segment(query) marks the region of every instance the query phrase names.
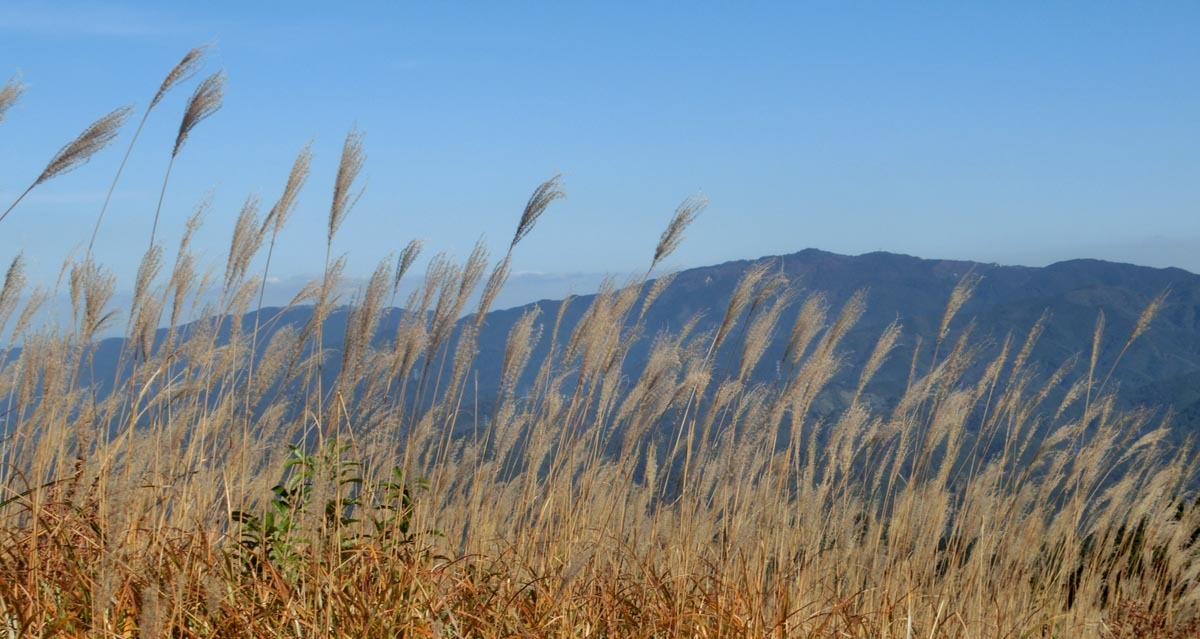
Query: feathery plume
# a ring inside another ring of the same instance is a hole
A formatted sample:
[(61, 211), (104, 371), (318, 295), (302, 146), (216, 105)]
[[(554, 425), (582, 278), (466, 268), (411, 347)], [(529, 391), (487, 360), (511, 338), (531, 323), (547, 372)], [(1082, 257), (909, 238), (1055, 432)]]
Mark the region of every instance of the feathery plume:
[(6, 111), (16, 103), (24, 90), (24, 86), (19, 75), (6, 82), (0, 89), (0, 122), (3, 121)]
[(783, 359), (794, 365), (803, 356), (812, 340), (824, 327), (829, 309), (829, 305), (825, 294), (817, 293), (806, 299), (794, 322), (784, 354)]
[(1018, 354), (1014, 361), (1010, 374), (1008, 382), (1010, 386), (1017, 380), (1019, 374), (1024, 372), (1024, 368), (1031, 355), (1036, 344), (1042, 335), (1050, 318), (1049, 309), (1045, 309), (1028, 333)]
[(157, 277), (161, 266), (162, 250), (160, 246), (155, 245), (144, 255), (138, 269), (135, 281), (133, 299), (129, 321), (133, 321), (138, 314), (138, 310), (147, 299), (152, 281)]
[(822, 350), (824, 355), (831, 355), (835, 347), (849, 331), (859, 320), (866, 311), (867, 301), (867, 293), (865, 289), (860, 289), (853, 294), (845, 304), (833, 324), (826, 333), (819, 346)]
[(177, 85), (193, 77), (202, 64), (204, 55), (208, 47), (196, 47), (187, 52), (176, 66), (167, 74), (147, 109), (151, 110)]
[(567, 197), (559, 187), (560, 175), (555, 176), (538, 186), (529, 199), (527, 203), (510, 246), (510, 251), (531, 231), (537, 220), (554, 200)]
[(770, 264), (764, 261), (750, 267), (743, 275), (736, 286), (727, 306), (726, 312), (716, 333), (709, 350), (710, 356), (717, 351), (748, 304), (750, 300), (752, 292), (770, 268)]
[(224, 281), (225, 292), (231, 291), (235, 284), (244, 277), (251, 261), (261, 246), (263, 238), (262, 227), (258, 222), (257, 215), (259, 204), (257, 196), (250, 195), (245, 201), (236, 221), (227, 259)]
[(898, 320), (894, 320), (884, 331), (876, 343), (867, 363), (863, 366), (854, 396), (855, 401), (861, 396), (868, 382), (874, 377), (896, 345), (901, 332), (901, 326)]
[(1132, 342), (1146, 332), (1154, 318), (1162, 308), (1165, 303), (1168, 292), (1164, 291), (1150, 302), (1145, 308), (1139, 317), (1131, 334), (1128, 341)]
[(675, 250), (682, 239), (683, 232), (693, 222), (695, 218), (707, 205), (707, 199), (701, 196), (690, 196), (679, 205), (671, 221), (661, 236), (652, 261), (651, 269), (668, 256)]
[(973, 293), (975, 288), (982, 278), (978, 274), (969, 273), (964, 275), (952, 291), (950, 299), (946, 307), (939, 327), (938, 342), (942, 342), (948, 334), (950, 322)]
[(36, 287), (26, 299), (19, 315), (11, 331), (9, 341), (14, 342), (18, 341), (22, 335), (30, 325), (37, 314), (50, 299), (50, 294), (44, 289)]
[(4, 327), (12, 313), (15, 311), (20, 294), (25, 285), (24, 262), (23, 254), (18, 253), (7, 270), (3, 284), (0, 288), (0, 330)]
[(32, 189), (49, 180), (77, 168), (88, 161), (94, 155), (112, 142), (131, 111), (130, 107), (122, 107), (111, 112), (94, 122), (77, 137), (58, 151), (39, 176), (0, 216), (1, 222)]
[(338, 171), (335, 182), (333, 198), (329, 217), (327, 238), (330, 243), (348, 213), (362, 195), (362, 190), (353, 191), (354, 184), (365, 162), (363, 134), (356, 129), (352, 129), (345, 138)]
[(115, 277), (102, 271), (89, 263), (81, 266), (82, 273), (83, 307), (81, 338), (83, 343), (89, 343), (92, 339), (113, 316), (113, 312), (105, 312), (115, 290)]
[(403, 277), (411, 267), (419, 255), (423, 247), (423, 242), (420, 240), (411, 240), (398, 257), (394, 275), (392, 290), (394, 295)]
[(786, 292), (777, 296), (771, 306), (758, 315), (748, 328), (742, 347), (741, 357), (738, 369), (737, 380), (744, 384), (748, 381), (748, 377), (760, 360), (773, 335), (781, 313), (792, 302), (792, 295)]
[(305, 184), (310, 174), (312, 157), (311, 141), (298, 154), (289, 173), (283, 194), (271, 209), (263, 221), (262, 233), (268, 226), (272, 226), (272, 236), (278, 235), (290, 215), (294, 210), (299, 193)]
[(499, 293), (507, 281), (511, 270), (511, 255), (506, 255), (500, 262), (496, 264), (483, 289), (476, 316), (475, 324), (477, 328), (481, 326), (487, 314)]
[(1102, 337), (1106, 321), (1105, 313), (1101, 310), (1098, 314), (1093, 334), (1092, 344), (1088, 374), (1088, 387), (1087, 400), (1090, 405), (1091, 385), (1094, 378)]
[(203, 80), (188, 101), (163, 182), (151, 229), (150, 245), (154, 244), (161, 210), (174, 161), (190, 133), (198, 124), (216, 112), (222, 105), (225, 77), (222, 72), (216, 72)]
[(340, 371), (341, 383), (349, 384), (348, 388), (352, 388), (356, 380), (360, 378), (360, 368), (374, 336), (380, 317), (379, 308), (392, 275), (389, 264), (385, 261), (381, 261), (369, 280), (361, 302), (352, 307), (347, 323), (343, 349), (342, 365)]
[(671, 273), (663, 276), (656, 279), (643, 299), (638, 318), (639, 324), (644, 317), (646, 313), (653, 304), (666, 288), (675, 280), (676, 274)]
[(535, 324), (542, 313), (540, 307), (534, 306), (530, 310), (526, 310), (510, 330), (501, 367), (500, 389), (502, 393), (509, 393), (516, 385), (528, 362), (529, 356), (539, 340), (541, 331), (539, 326), (535, 333)]
[(95, 225), (88, 246), (86, 256), (90, 258), (96, 239), (117, 184), (139, 136), (151, 112), (167, 93), (180, 83), (190, 78), (200, 66), (205, 48), (201, 47), (190, 50), (176, 66), (167, 74), (151, 102), (144, 112), (127, 148), (116, 173), (111, 183)]
[(112, 142), (131, 111), (131, 107), (122, 107), (111, 112), (94, 122), (74, 140), (65, 146), (55, 155), (35, 182), (34, 186), (38, 185), (81, 166), (95, 154)]
[(215, 113), (222, 106), (225, 78), (224, 72), (219, 71), (204, 79), (196, 89), (187, 104), (171, 157), (178, 155), (190, 133), (197, 125)]
[(1164, 305), (1170, 291), (1168, 289), (1156, 296), (1144, 309), (1138, 318), (1131, 332), (1111, 366), (1104, 380), (1099, 387), (1105, 388), (1118, 364), (1132, 344), (1147, 331), (1152, 321)]

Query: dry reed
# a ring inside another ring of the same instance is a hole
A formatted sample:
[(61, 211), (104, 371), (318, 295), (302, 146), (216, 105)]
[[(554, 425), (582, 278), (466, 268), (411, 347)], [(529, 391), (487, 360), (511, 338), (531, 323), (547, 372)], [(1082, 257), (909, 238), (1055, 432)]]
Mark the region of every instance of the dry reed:
[[(767, 261), (747, 266), (714, 321), (691, 317), (670, 331), (654, 333), (648, 308), (670, 297), (671, 277), (607, 284), (595, 299), (526, 311), (509, 327), (498, 367), (476, 360), (518, 245), (561, 192), (555, 177), (534, 189), (506, 254), (492, 266), (481, 243), (462, 264), (437, 255), (397, 316), (385, 306), (421, 250), (419, 241), (381, 262), (347, 309), (337, 309), (345, 259), (332, 257), (332, 240), (361, 192), (362, 137), (354, 130), (346, 139), (328, 220), (326, 270), (294, 302), (315, 304), (302, 327), (260, 321), (262, 283), (249, 275), (267, 234), (279, 234), (309, 173), (310, 150), (300, 151), (277, 203), (261, 220), (253, 197), (235, 219), (224, 269), (199, 266), (189, 244), (204, 209), (191, 218), (163, 284), (161, 251), (153, 243), (136, 276), (120, 366), (106, 379), (90, 372), (96, 336), (113, 320), (113, 278), (86, 259), (64, 269), (75, 318), (67, 327), (33, 322), (50, 292), (26, 293), (22, 258), (13, 259), (0, 290), (0, 329), (10, 322), (17, 351), (0, 353), (0, 627), (10, 635), (235, 637), (322, 636), (1096, 637), (1193, 636), (1200, 610), (1196, 461), (1148, 411), (1121, 411), (1112, 387), (1093, 381), (1098, 365), (1112, 370), (1165, 303), (1153, 299), (1114, 358), (1102, 354), (1103, 319), (1097, 320), (1086, 377), (1068, 362), (1048, 374), (1031, 365), (1048, 317), (992, 350), (956, 319), (978, 281), (967, 277), (948, 296), (929, 362), (917, 335), (903, 396), (872, 396), (873, 379), (908, 343), (898, 322), (884, 329), (858, 369), (847, 371), (843, 344), (867, 309), (868, 293), (855, 293), (833, 316), (826, 297), (812, 293), (794, 310), (795, 287)], [(679, 207), (648, 261), (650, 273), (672, 252), (704, 203), (690, 198)], [(324, 345), (327, 319), (339, 311), (347, 321), (338, 359)], [(464, 316), (475, 293), (481, 296), (474, 318)]]

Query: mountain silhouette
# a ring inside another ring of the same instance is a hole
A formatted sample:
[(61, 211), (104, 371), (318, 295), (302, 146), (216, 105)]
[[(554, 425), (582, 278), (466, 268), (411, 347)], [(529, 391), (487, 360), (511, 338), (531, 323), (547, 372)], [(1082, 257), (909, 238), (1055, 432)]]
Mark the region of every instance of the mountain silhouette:
[[(1017, 346), (1045, 313), (1045, 327), (1030, 362), (1047, 376), (1065, 362), (1079, 360), (1066, 379), (1085, 377), (1097, 318), (1102, 311), (1105, 321), (1096, 377), (1110, 376), (1127, 406), (1145, 405), (1171, 411), (1179, 435), (1200, 430), (1200, 276), (1183, 270), (1152, 268), (1087, 259), (1066, 261), (1043, 267), (1006, 266), (965, 261), (937, 260), (880, 252), (850, 257), (809, 248), (793, 254), (732, 262), (680, 271), (646, 312), (644, 333), (623, 364), (631, 376), (642, 369), (654, 335), (677, 330), (698, 315), (695, 331), (713, 330), (721, 320), (738, 280), (751, 266), (764, 262), (787, 279), (797, 300), (784, 313), (752, 380), (767, 381), (779, 374), (790, 327), (806, 294), (823, 293), (829, 300), (832, 316), (857, 291), (866, 291), (867, 311), (841, 344), (845, 363), (819, 405), (830, 411), (838, 409), (880, 334), (895, 321), (904, 327), (899, 346), (866, 389), (870, 398), (885, 405), (902, 395), (912, 367), (928, 366), (950, 292), (965, 277), (979, 278), (973, 294), (951, 323), (951, 340), (969, 326), (982, 363), (1011, 335)], [(536, 363), (548, 355), (551, 328), (563, 302), (545, 299), (536, 303), (490, 312), (483, 321), (475, 364), (478, 396), (471, 403), (485, 413), (495, 395), (509, 330), (524, 313), (539, 307), (544, 331), (530, 359)], [(341, 307), (330, 314), (324, 329), (324, 346), (330, 351), (323, 375), (334, 377), (350, 310)], [(259, 321), (264, 333), (257, 343), (267, 345), (271, 333), (286, 325), (301, 326), (311, 314), (311, 307), (265, 308)], [(93, 369), (98, 394), (114, 375), (124, 341), (113, 337), (98, 344)], [(596, 295), (571, 298), (562, 314), (559, 342), (568, 337)], [(1160, 294), (1167, 300), (1147, 332), (1121, 353), (1143, 310)], [(393, 308), (385, 312), (375, 343), (382, 346), (392, 336), (403, 313)], [(715, 354), (717, 369), (737, 365), (730, 347)], [(255, 326), (254, 313), (241, 317), (245, 329)]]

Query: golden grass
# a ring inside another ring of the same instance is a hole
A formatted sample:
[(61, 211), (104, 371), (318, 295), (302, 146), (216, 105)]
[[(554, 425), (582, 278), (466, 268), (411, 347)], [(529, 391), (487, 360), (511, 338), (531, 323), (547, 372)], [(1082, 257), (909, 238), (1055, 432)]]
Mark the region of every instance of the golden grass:
[[(47, 293), (26, 294), (21, 257), (13, 259), (0, 292), (0, 331), (11, 325), (20, 353), (0, 352), (0, 632), (11, 636), (342, 637), (446, 636), (467, 637), (1076, 637), (1197, 637), (1197, 509), (1191, 450), (1170, 446), (1149, 412), (1121, 412), (1107, 384), (1094, 382), (1096, 351), (1081, 381), (1068, 366), (1045, 377), (1027, 365), (1045, 322), (981, 362), (981, 348), (952, 321), (977, 281), (966, 278), (949, 299), (928, 366), (913, 354), (908, 390), (885, 408), (863, 399), (876, 370), (906, 343), (898, 323), (884, 331), (838, 415), (820, 415), (813, 407), (842, 367), (841, 341), (864, 313), (870, 297), (860, 293), (836, 310), (818, 293), (803, 300), (780, 362), (764, 361), (765, 348), (793, 301), (791, 285), (765, 263), (747, 268), (714, 330), (648, 335), (644, 314), (665, 286), (649, 279), (704, 204), (689, 198), (676, 211), (641, 278), (602, 290), (569, 333), (564, 326), (565, 300), (553, 320), (534, 309), (514, 323), (491, 397), (479, 397), (475, 353), (490, 304), (509, 274), (516, 247), (561, 192), (557, 177), (539, 186), (525, 207), (509, 250), (485, 278), (489, 256), (480, 245), (461, 266), (438, 255), (401, 311), (385, 310), (422, 246), (414, 242), (381, 263), (351, 305), (342, 353), (323, 349), (324, 322), (335, 309), (344, 260), (326, 257), (326, 272), (295, 301), (316, 305), (301, 329), (238, 321), (261, 296), (262, 280), (250, 275), (269, 231), (272, 248), (309, 174), (308, 148), (297, 159), (280, 200), (261, 221), (253, 198), (237, 218), (223, 274), (201, 271), (189, 242), (205, 208), (194, 216), (172, 262), (153, 243), (137, 275), (130, 309), (111, 309), (114, 278), (88, 260), (68, 266), (74, 320), (66, 326), (31, 323)], [(361, 133), (347, 136), (329, 218), (327, 252), (360, 191), (355, 186), (364, 158)], [(94, 338), (123, 312), (128, 340), (115, 380), (91, 379)], [(647, 341), (651, 350), (644, 367), (630, 376), (624, 367), (634, 346)], [(461, 320), (474, 291), (484, 290), (475, 320)], [(1161, 298), (1144, 313), (1129, 341), (1148, 328)], [(768, 365), (780, 372), (767, 384), (751, 374)], [(322, 375), (339, 361), (332, 385)]]

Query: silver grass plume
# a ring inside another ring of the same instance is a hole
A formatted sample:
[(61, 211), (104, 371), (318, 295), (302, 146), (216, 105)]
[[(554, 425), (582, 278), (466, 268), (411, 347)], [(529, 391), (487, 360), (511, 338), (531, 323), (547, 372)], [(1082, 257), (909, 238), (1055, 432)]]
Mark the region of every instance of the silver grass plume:
[(824, 328), (829, 309), (829, 305), (824, 294), (816, 293), (806, 299), (794, 322), (784, 354), (783, 359), (794, 366), (807, 350), (809, 345), (818, 332)]
[(140, 308), (149, 298), (150, 285), (157, 276), (160, 270), (162, 259), (162, 248), (156, 244), (144, 254), (136, 275), (131, 313), (128, 321), (132, 323), (139, 315)]
[(24, 86), (19, 75), (6, 82), (0, 89), (0, 122), (3, 121), (6, 111), (10, 108), (17, 102), (24, 90)]
[(950, 299), (945, 309), (939, 328), (938, 339), (939, 344), (948, 334), (950, 324), (953, 318), (971, 296), (975, 288), (982, 279), (978, 274), (970, 273), (964, 275), (952, 291)]
[(510, 393), (517, 383), (528, 362), (529, 356), (539, 340), (541, 331), (540, 325), (535, 333), (535, 324), (542, 313), (540, 307), (534, 306), (530, 310), (526, 310), (510, 330), (501, 367), (500, 390), (502, 395)]
[(167, 74), (147, 109), (148, 111), (152, 109), (176, 86), (194, 76), (202, 64), (207, 47), (197, 47), (188, 51), (174, 68)]
[(215, 113), (222, 105), (225, 77), (222, 72), (216, 72), (203, 80), (188, 100), (164, 178), (152, 225), (150, 237), (150, 245), (154, 244), (159, 219), (174, 161), (192, 130), (201, 122)]
[(748, 328), (743, 344), (737, 377), (738, 381), (745, 384), (750, 374), (758, 364), (770, 341), (782, 312), (791, 303), (793, 295), (789, 292), (785, 292), (776, 296), (770, 307), (758, 314)]
[(496, 264), (483, 289), (476, 315), (475, 324), (477, 328), (481, 326), (487, 314), (491, 308), (496, 298), (508, 279), (511, 271), (511, 255), (506, 255), (500, 262)]
[(211, 202), (207, 199), (201, 202), (187, 222), (179, 244), (176, 260), (168, 280), (167, 289), (173, 289), (171, 320), (173, 326), (180, 316), (185, 300), (195, 281), (196, 273), (195, 258), (190, 249), (190, 244), (195, 233), (201, 226), (205, 215)]
[(679, 205), (671, 221), (660, 237), (651, 265), (651, 269), (671, 254), (675, 250), (682, 239), (683, 233), (696, 217), (707, 205), (707, 199), (701, 196), (690, 196)]
[(362, 189), (355, 192), (353, 188), (365, 161), (363, 134), (356, 129), (352, 129), (345, 138), (334, 188), (333, 198), (329, 215), (327, 240), (331, 243), (334, 236), (347, 215), (362, 195)]
[(310, 173), (312, 154), (310, 141), (298, 154), (289, 173), (283, 193), (264, 219), (258, 232), (258, 240), (260, 244), (270, 226), (271, 235), (262, 279), (260, 283), (257, 310), (255, 317), (254, 337), (252, 341), (252, 351), (257, 348), (257, 341), (260, 318), (270, 266), (277, 237), (294, 209), (300, 191), (306, 182)]
[(720, 347), (736, 322), (749, 303), (752, 292), (770, 268), (770, 264), (764, 261), (750, 267), (743, 275), (736, 286), (732, 295), (725, 314), (710, 346), (709, 356), (713, 355)]
[(1092, 386), (1095, 374), (1101, 342), (1105, 326), (1106, 320), (1105, 315), (1102, 310), (1098, 314), (1094, 329), (1087, 380), (1087, 397), (1085, 401), (1085, 405), (1090, 405)]
[(79, 167), (112, 142), (131, 111), (130, 107), (122, 107), (107, 114), (94, 122), (71, 142), (61, 148), (53, 157), (39, 176), (8, 208), (0, 217), (1, 222), (32, 189), (45, 182)]
[(516, 246), (523, 238), (529, 234), (539, 218), (554, 200), (565, 198), (565, 193), (559, 188), (561, 175), (555, 175), (550, 179), (538, 186), (528, 200), (510, 246), (510, 250)]
[(149, 105), (144, 111), (140, 121), (130, 140), (129, 144), (109, 188), (94, 227), (92, 235), (88, 245), (85, 261), (90, 258), (100, 228), (114, 192), (138, 138), (151, 112), (160, 101), (177, 85), (191, 78), (201, 65), (205, 47), (194, 48), (186, 53), (179, 63), (167, 74)]
[(1170, 292), (1169, 288), (1156, 296), (1144, 309), (1138, 318), (1131, 332), (1111, 366), (1104, 380), (1099, 387), (1105, 388), (1116, 367), (1132, 344), (1149, 329), (1150, 325), (1165, 304)]
[(1132, 342), (1146, 332), (1154, 318), (1164, 305), (1169, 291), (1164, 291), (1150, 302), (1145, 308), (1139, 317), (1131, 334), (1128, 341)]
[(94, 155), (112, 142), (131, 111), (131, 107), (121, 107), (96, 120), (76, 138), (58, 151), (35, 182), (34, 186), (38, 185), (81, 166)]
[(172, 157), (177, 156), (192, 130), (200, 123), (221, 109), (224, 91), (225, 77), (223, 72), (218, 71), (204, 79), (197, 87), (188, 101), (173, 150)]
[(392, 295), (395, 295), (401, 281), (404, 276), (418, 257), (423, 247), (423, 242), (420, 240), (411, 240), (402, 251), (397, 260), (392, 287)]
[(298, 154), (289, 173), (283, 193), (264, 219), (262, 231), (264, 234), (268, 226), (272, 227), (272, 236), (277, 235), (281, 231), (290, 215), (294, 211), (299, 193), (305, 184), (310, 174), (312, 157), (311, 141)]
[(7, 270), (3, 284), (0, 288), (0, 328), (1, 330), (17, 307), (18, 300), (26, 282), (24, 270), (24, 261), (23, 254), (18, 253)]
[(1028, 333), (1018, 354), (1014, 361), (1009, 377), (1008, 384), (1010, 389), (1024, 371), (1025, 366), (1036, 344), (1043, 333), (1050, 318), (1050, 314), (1049, 309), (1045, 309)]
[(247, 197), (237, 218), (228, 254), (224, 280), (224, 292), (230, 292), (234, 286), (243, 279), (253, 257), (261, 246), (263, 238), (262, 229), (257, 217), (259, 202), (256, 196), (252, 195)]
[(481, 280), (486, 267), (488, 256), (485, 244), (481, 239), (475, 245), (471, 253), (468, 257), (463, 267), (462, 276), (459, 283), (458, 306), (462, 305), (478, 285)]
[(825, 355), (831, 355), (835, 347), (864, 314), (866, 310), (867, 300), (867, 292), (864, 288), (855, 292), (845, 304), (838, 316), (823, 338), (821, 346)]
[(44, 289), (36, 287), (26, 299), (17, 320), (12, 329), (9, 341), (14, 342), (18, 341), (32, 322), (34, 317), (50, 299), (50, 294)]
[(640, 324), (646, 313), (657, 299), (675, 279), (676, 275), (672, 273), (660, 277), (656, 279), (643, 299), (638, 318), (638, 323)]
[(874, 377), (896, 345), (901, 334), (902, 328), (898, 320), (894, 320), (884, 331), (878, 339), (870, 356), (862, 369), (854, 396), (855, 402), (860, 398), (868, 382)]

